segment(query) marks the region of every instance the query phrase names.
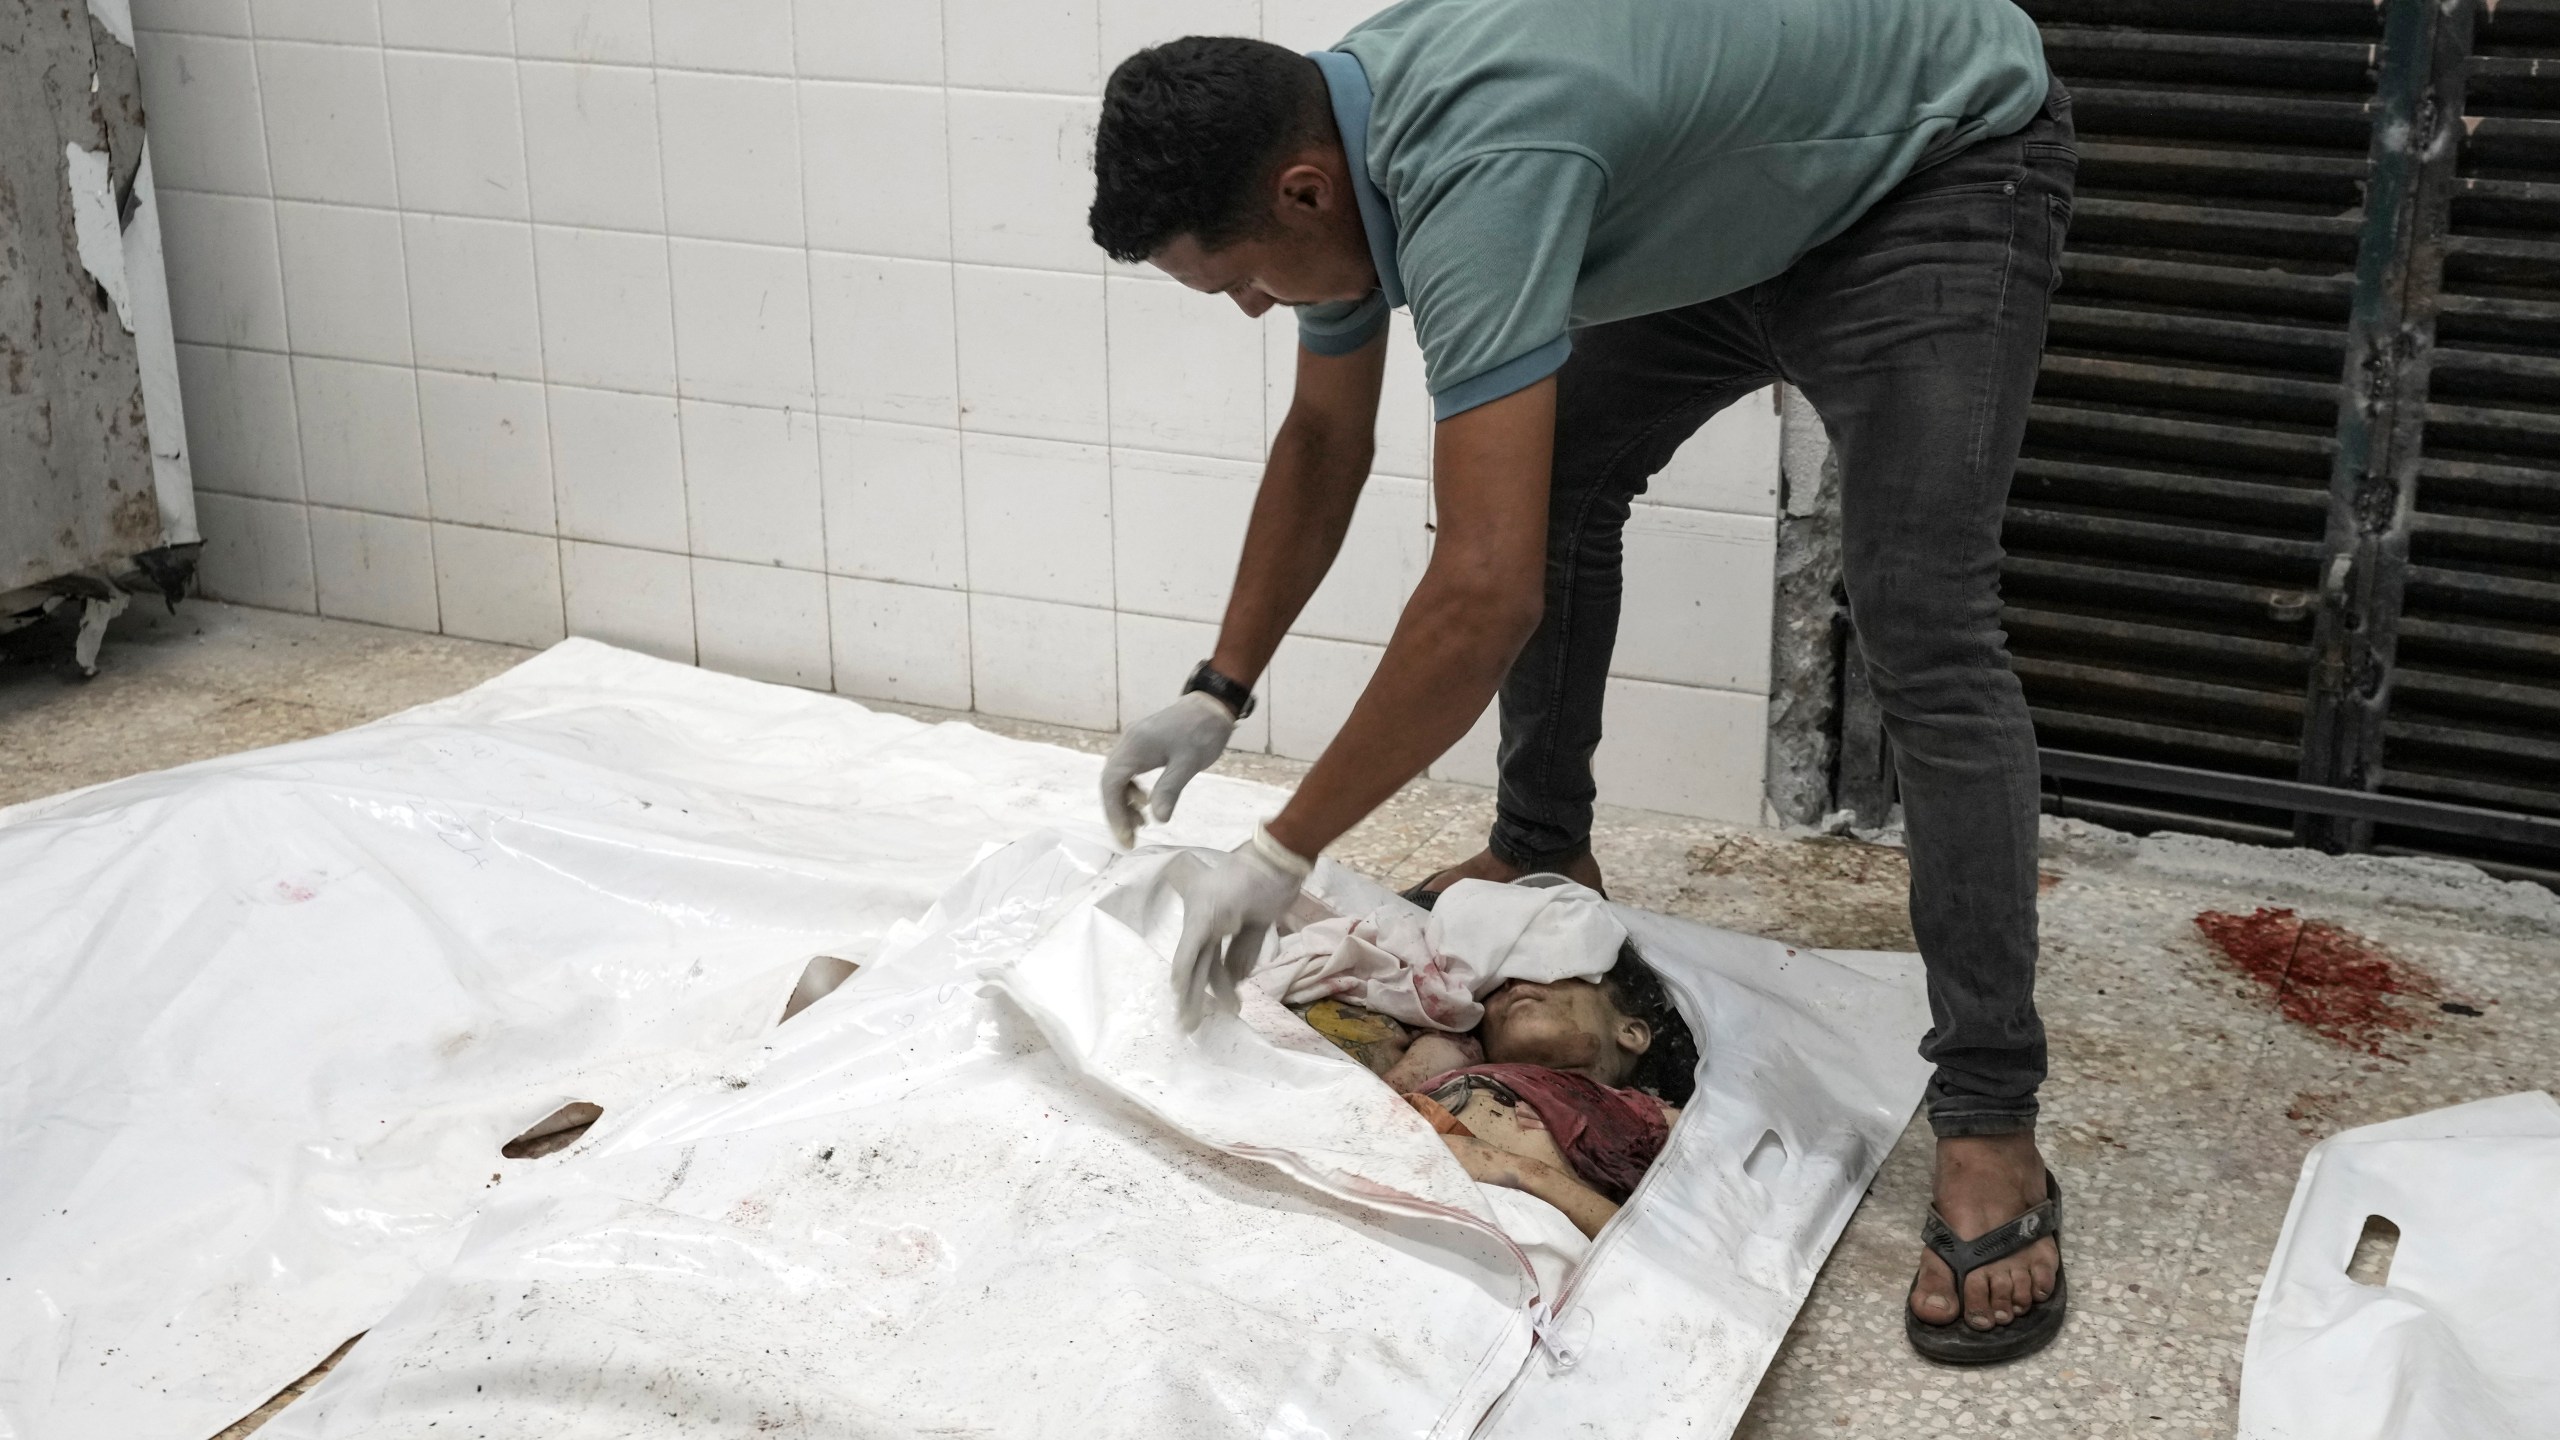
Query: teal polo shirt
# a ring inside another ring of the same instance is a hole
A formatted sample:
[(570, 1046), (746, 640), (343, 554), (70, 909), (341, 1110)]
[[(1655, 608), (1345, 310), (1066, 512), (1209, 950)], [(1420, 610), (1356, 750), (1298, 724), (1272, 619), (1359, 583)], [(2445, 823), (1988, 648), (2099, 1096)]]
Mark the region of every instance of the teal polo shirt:
[(1367, 299), (1301, 307), (1300, 342), (1319, 355), (1349, 353), (1377, 336), (1391, 308), (1411, 308), (1437, 416), (1443, 419), (1534, 384), (1565, 363), (1572, 329), (1712, 300), (1770, 278), (1848, 226), (1910, 173), (1977, 141), (2023, 128), (2043, 103), (2049, 80), (2036, 25), (2009, 0), (1402, 0), (1313, 57), (1326, 81), (1381, 285)]

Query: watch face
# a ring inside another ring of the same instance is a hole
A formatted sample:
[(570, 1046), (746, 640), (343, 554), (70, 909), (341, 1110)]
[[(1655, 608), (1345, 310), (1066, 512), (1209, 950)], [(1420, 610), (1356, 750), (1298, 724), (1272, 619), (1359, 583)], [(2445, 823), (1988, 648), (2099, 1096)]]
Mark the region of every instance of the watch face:
[(1209, 660), (1203, 660), (1195, 669), (1184, 687), (1186, 693), (1196, 690), (1207, 693), (1223, 703), (1241, 719), (1252, 713), (1255, 701), (1250, 690), (1236, 681), (1215, 670)]

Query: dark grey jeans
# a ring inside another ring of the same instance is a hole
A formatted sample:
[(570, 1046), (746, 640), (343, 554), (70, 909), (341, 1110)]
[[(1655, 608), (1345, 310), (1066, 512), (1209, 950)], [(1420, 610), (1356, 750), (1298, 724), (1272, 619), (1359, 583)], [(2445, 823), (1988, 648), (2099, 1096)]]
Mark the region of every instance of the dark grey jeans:
[(2001, 522), (2033, 388), (2073, 194), (2076, 160), (2068, 94), (2058, 85), (2022, 131), (1979, 143), (1908, 178), (1851, 227), (1772, 280), (1715, 301), (1580, 330), (1560, 378), (1544, 618), (1501, 690), (1500, 798), (1490, 848), (1512, 864), (1558, 864), (1588, 847), (1604, 689), (1620, 613), (1622, 532), (1632, 501), (1708, 417), (1743, 395), (1780, 379), (1801, 389), (1826, 424), (1841, 473), (1844, 570), (1856, 631), (1895, 753), (1911, 863), (1911, 912), (1934, 1020), (1920, 1050), (1937, 1068), (1928, 1100), (1939, 1136), (2013, 1133), (2032, 1125), (2047, 1055), (2035, 1004), (2038, 766), (2030, 718), (1998, 624)]

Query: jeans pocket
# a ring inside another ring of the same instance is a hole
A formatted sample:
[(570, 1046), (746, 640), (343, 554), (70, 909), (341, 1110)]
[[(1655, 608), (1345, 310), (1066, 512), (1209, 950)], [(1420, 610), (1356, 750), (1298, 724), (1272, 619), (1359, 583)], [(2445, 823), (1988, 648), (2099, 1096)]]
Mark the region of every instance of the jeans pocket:
[(2050, 269), (2049, 292), (2058, 291), (2063, 281), (2066, 242), (2073, 204), (2068, 198), (2057, 195), (2048, 198), (2049, 265)]
[(1926, 186), (1909, 186), (1892, 192), (1889, 198), (1909, 202), (1993, 196), (2015, 197), (2021, 187), (2017, 179), (1969, 179)]

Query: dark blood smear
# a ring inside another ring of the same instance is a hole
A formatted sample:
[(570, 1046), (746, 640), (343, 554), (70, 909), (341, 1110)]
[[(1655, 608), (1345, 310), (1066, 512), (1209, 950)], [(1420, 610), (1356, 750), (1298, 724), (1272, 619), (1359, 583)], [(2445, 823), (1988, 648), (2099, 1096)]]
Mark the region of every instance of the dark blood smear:
[(2361, 936), (2324, 921), (2302, 919), (2291, 909), (2260, 908), (2248, 915), (2208, 910), (2195, 916), (2195, 924), (2232, 966), (2267, 990), (2284, 1017), (2348, 1048), (2383, 1058), (2395, 1058), (2384, 1048), (2386, 1039), (2416, 1027), (2420, 1015), (2393, 1001), (2400, 995), (2435, 1000), (2441, 994), (2434, 979)]

